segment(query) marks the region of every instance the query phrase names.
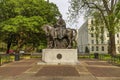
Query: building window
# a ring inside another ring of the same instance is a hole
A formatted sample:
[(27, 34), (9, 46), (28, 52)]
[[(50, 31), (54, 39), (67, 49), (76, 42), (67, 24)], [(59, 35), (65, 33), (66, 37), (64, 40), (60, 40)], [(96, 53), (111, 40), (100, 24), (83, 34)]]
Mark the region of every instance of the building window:
[(103, 42), (105, 41), (101, 40), (101, 44), (105, 43)]
[(91, 20), (91, 24), (93, 24), (93, 20)]
[(94, 37), (94, 34), (92, 32), (91, 37)]
[(119, 37), (119, 34), (117, 34), (117, 37)]
[(94, 44), (94, 40), (90, 41), (93, 43), (91, 44)]
[(118, 45), (119, 44), (119, 40), (117, 40)]
[(94, 27), (91, 27), (91, 31), (94, 31)]
[(104, 47), (102, 45), (102, 51), (104, 51)]
[(94, 51), (94, 46), (92, 46), (92, 51)]
[(98, 46), (96, 46), (96, 51), (98, 51)]

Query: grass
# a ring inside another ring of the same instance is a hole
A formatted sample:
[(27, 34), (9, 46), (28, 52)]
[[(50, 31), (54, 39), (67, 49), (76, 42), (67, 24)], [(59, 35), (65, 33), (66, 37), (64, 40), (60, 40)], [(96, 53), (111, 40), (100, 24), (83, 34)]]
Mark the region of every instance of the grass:
[(4, 64), (5, 63), (11, 62), (12, 60), (9, 55), (1, 55), (0, 60), (0, 65)]
[[(15, 55), (13, 54), (8, 55), (4, 54), (5, 55), (0, 55), (0, 65), (2, 65), (2, 64), (10, 62), (15, 61)], [(27, 54), (22, 54), (24, 55), (19, 55), (20, 59), (24, 59), (37, 58), (42, 58), (42, 56), (35, 55)]]
[(111, 59), (111, 58), (110, 54), (99, 54), (99, 59), (107, 61)]
[[(110, 54), (99, 54), (98, 57), (98, 59), (110, 62), (116, 64), (120, 65), (120, 54), (116, 55), (115, 57), (111, 57)], [(77, 56), (79, 57), (77, 58), (82, 59), (88, 59), (86, 58), (91, 59), (95, 59), (95, 58), (94, 54), (82, 54)]]

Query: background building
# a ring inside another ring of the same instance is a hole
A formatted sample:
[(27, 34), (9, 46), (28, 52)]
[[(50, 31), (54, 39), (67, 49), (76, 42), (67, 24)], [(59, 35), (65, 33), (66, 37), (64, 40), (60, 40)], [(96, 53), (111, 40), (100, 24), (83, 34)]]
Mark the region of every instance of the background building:
[[(106, 53), (104, 54), (108, 53), (109, 36), (108, 33), (107, 29), (104, 28), (104, 25), (99, 26), (99, 30), (99, 31), (96, 31), (95, 27), (92, 25), (94, 21), (95, 20), (89, 19), (80, 27), (80, 29), (78, 31), (78, 39), (77, 37), (78, 41), (77, 39), (78, 43), (77, 41), (78, 45), (78, 51), (79, 53), (83, 53), (83, 55), (86, 51), (86, 48), (88, 48), (90, 53)], [(120, 54), (120, 33), (119, 33), (115, 34), (116, 49), (117, 54)], [(98, 32), (101, 30), (100, 29), (104, 29), (100, 31), (103, 31), (104, 32)], [(100, 34), (98, 36), (97, 35), (98, 33)], [(96, 36), (98, 37), (99, 38), (96, 38)]]

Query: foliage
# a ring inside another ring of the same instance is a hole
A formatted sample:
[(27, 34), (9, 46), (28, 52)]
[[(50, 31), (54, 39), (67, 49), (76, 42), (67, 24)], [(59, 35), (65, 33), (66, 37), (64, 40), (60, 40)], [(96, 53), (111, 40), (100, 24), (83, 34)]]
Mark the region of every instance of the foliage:
[[(88, 16), (92, 16), (95, 20), (95, 24), (94, 24), (97, 30), (99, 30), (101, 27), (100, 28), (101, 24), (104, 24), (106, 30), (107, 29), (109, 33), (109, 49), (108, 49), (110, 54), (113, 55), (117, 54), (116, 53), (115, 40), (115, 33), (119, 32), (120, 30), (120, 23), (119, 25), (120, 17), (120, 1), (118, 0), (72, 0), (70, 1), (71, 5), (70, 10), (69, 9), (71, 16), (75, 16), (72, 18), (76, 19), (77, 18), (77, 14), (78, 16), (81, 12)], [(98, 35), (96, 32), (96, 37), (98, 37)]]
[(0, 0), (0, 33), (5, 34), (0, 36), (2, 37), (1, 40), (8, 44), (7, 48), (10, 48), (11, 44), (12, 46), (16, 46), (16, 50), (19, 50), (28, 45), (31, 45), (32, 47), (36, 47), (40, 46), (40, 44), (44, 46), (46, 45), (46, 38), (44, 33), (41, 28), (42, 25), (47, 24), (54, 24), (56, 21), (56, 15), (57, 17), (60, 13), (56, 5), (52, 3), (49, 3), (44, 0)]

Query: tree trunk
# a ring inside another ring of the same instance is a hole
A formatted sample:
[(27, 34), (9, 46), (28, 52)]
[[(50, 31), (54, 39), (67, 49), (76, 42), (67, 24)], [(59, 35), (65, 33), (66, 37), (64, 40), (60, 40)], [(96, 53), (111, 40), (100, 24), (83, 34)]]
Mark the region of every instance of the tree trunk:
[(9, 52), (12, 42), (13, 36), (11, 32), (10, 34), (10, 38), (8, 38), (7, 45), (6, 55), (7, 54), (9, 54)]
[(115, 56), (116, 55), (116, 51), (115, 38), (115, 34), (109, 33), (109, 42), (108, 49), (109, 47), (108, 52), (111, 56)]
[(11, 42), (8, 42), (7, 45), (7, 49), (6, 54), (9, 54), (9, 51), (11, 46)]

